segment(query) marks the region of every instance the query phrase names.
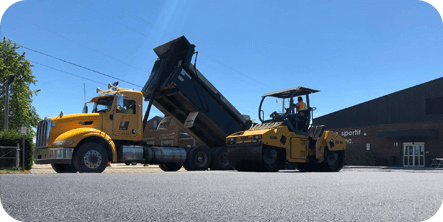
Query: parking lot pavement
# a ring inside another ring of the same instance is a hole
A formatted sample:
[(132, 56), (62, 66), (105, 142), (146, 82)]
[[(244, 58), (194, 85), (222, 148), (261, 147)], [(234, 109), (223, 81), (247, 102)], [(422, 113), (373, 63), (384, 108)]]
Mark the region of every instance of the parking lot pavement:
[[(212, 171), (171, 173), (142, 173), (64, 174), (36, 174), (0, 175), (0, 199), (5, 211), (14, 218), (21, 221), (244, 221), (412, 221), (423, 221), (435, 214), (440, 207), (443, 199), (441, 186), (443, 175), (441, 170), (400, 170), (371, 172), (363, 170), (378, 169), (373, 167), (354, 170), (345, 169), (338, 173), (303, 173), (296, 171), (282, 171), (278, 173), (261, 173)], [(156, 169), (152, 167), (118, 165), (108, 168), (106, 172), (113, 170), (123, 172), (125, 168), (130, 171), (147, 168), (147, 170)]]

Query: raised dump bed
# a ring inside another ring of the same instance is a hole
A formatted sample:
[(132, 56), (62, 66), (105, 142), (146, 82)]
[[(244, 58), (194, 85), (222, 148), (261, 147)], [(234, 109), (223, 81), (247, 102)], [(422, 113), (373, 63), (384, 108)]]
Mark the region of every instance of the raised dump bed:
[(253, 122), (244, 118), (212, 84), (190, 63), (196, 46), (192, 44), (183, 36), (178, 38), (157, 47), (154, 50), (158, 57), (155, 63), (148, 81), (143, 88), (142, 92), (146, 101), (150, 100), (150, 104), (145, 115), (144, 123), (146, 123), (150, 109), (151, 103), (158, 109), (167, 116), (171, 116), (174, 121), (180, 125), (195, 139), (202, 145), (210, 148), (226, 146), (225, 138), (232, 133), (248, 129)]

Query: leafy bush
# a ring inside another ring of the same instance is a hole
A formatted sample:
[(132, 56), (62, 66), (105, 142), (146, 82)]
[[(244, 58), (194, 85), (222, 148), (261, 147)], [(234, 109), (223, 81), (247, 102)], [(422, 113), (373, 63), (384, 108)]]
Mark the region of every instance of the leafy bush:
[[(0, 131), (0, 146), (11, 146), (16, 147), (18, 142), (20, 145), (20, 160), (22, 159), (23, 153), (23, 137), (20, 132), (20, 130), (12, 130), (11, 129), (4, 131)], [(29, 134), (25, 136), (25, 170), (31, 170), (33, 163), (33, 152), (35, 148), (35, 144), (33, 142), (33, 136)], [(0, 159), (0, 168), (9, 168), (13, 166), (14, 160), (12, 159)], [(0, 149), (0, 157), (10, 150)], [(11, 152), (14, 154), (8, 156), (15, 157), (15, 152)], [(20, 167), (22, 166), (22, 162), (20, 162)]]
[(348, 165), (355, 165), (372, 166), (376, 166), (381, 164), (382, 160), (378, 158), (375, 154), (371, 153), (361, 153), (348, 152), (345, 156), (345, 164)]

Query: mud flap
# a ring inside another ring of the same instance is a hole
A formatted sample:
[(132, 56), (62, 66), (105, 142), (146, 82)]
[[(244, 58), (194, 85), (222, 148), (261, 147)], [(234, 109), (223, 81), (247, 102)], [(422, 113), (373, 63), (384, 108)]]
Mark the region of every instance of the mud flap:
[(196, 118), (199, 113), (198, 111), (194, 112), (189, 113), (189, 114), (186, 119), (185, 122), (184, 126), (187, 128), (192, 128), (194, 124)]

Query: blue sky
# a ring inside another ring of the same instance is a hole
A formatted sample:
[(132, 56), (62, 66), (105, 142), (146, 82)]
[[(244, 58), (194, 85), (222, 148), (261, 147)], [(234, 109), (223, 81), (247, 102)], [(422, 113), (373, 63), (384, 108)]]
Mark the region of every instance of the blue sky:
[[(436, 9), (429, 4), (418, 0), (351, 0), (331, 1), (327, 0), (253, 1), (170, 0), (162, 1), (78, 0), (27, 0), (13, 4), (1, 18), (1, 34), (24, 46), (142, 86), (147, 80), (156, 57), (152, 48), (182, 35), (195, 45), (198, 52), (197, 67), (206, 77), (241, 113), (249, 115), (258, 122), (257, 111), (262, 94), (300, 85), (322, 91), (311, 96), (311, 105), (318, 108), (313, 116), (320, 116), (425, 82), (442, 77), (443, 65), (443, 29), (442, 20)], [(65, 114), (81, 112), (84, 101), (84, 83), (87, 100), (96, 95), (96, 87), (104, 88), (115, 80), (28, 50), (24, 50), (34, 65), (33, 72), (38, 81), (34, 89), (42, 89), (33, 102), (40, 117), (59, 115), (62, 110)], [(280, 109), (281, 105), (273, 100), (268, 103), (268, 110)], [(142, 88), (121, 81), (119, 86), (138, 90)], [(81, 78), (48, 68), (41, 64), (73, 74)], [(158, 110), (154, 109), (149, 116), (162, 115)]]

